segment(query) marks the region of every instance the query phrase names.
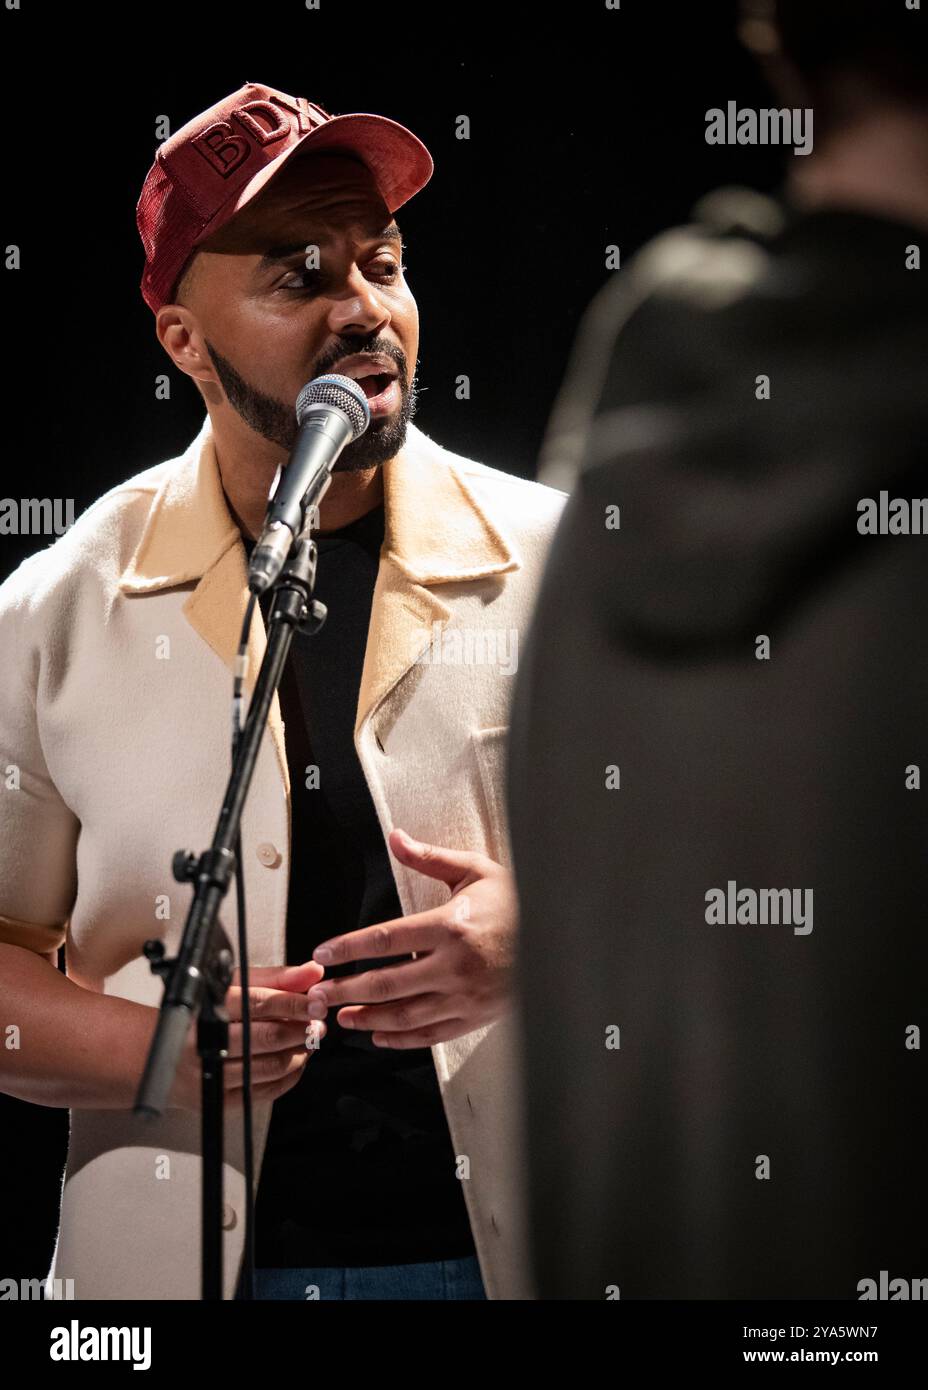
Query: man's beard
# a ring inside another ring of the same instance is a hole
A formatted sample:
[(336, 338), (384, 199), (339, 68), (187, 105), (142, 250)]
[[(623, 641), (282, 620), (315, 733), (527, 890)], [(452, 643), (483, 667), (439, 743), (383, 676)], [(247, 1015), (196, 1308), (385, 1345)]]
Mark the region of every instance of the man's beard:
[[(333, 471), (359, 471), (381, 465), (396, 455), (405, 442), (407, 426), (415, 412), (417, 401), (417, 384), (414, 374), (412, 382), (408, 381), (405, 355), (391, 344), (379, 344), (375, 341), (349, 344), (332, 358), (333, 364), (342, 358), (363, 352), (384, 354), (392, 358), (398, 369), (398, 383), (401, 394), (400, 408), (388, 416), (373, 418), (365, 432), (342, 450)], [(261, 391), (247, 382), (227, 359), (207, 340), (207, 348), (229, 402), (247, 425), (257, 433), (289, 454), (294, 446), (299, 429), (295, 414), (295, 402), (288, 404)], [(316, 375), (325, 375), (329, 368), (323, 367)]]

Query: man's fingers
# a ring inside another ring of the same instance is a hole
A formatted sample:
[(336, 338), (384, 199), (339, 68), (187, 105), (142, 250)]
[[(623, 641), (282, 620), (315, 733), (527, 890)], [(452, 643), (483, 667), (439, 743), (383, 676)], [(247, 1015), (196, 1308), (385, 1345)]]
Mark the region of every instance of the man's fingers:
[[(310, 1042), (312, 1031), (318, 1028), (318, 1023), (307, 1019), (288, 1021), (272, 1019), (252, 1021), (250, 1031), (251, 1055), (284, 1051), (305, 1046)], [(243, 1023), (234, 1022), (230, 1025), (228, 1055), (230, 1059), (242, 1058), (243, 1054)], [(316, 1034), (320, 1038), (325, 1035), (325, 1024), (321, 1034)]]
[(317, 947), (313, 955), (327, 967), (346, 962), (406, 955), (415, 952), (434, 949), (448, 939), (447, 907), (443, 906), (374, 925), (329, 940)]
[[(309, 1019), (309, 1005), (305, 994), (259, 986), (249, 988), (249, 1013), (252, 1021), (270, 1019), (299, 1021)], [(242, 990), (234, 985), (227, 994), (226, 1005), (231, 1019), (240, 1021), (242, 1008)]]
[[(308, 1047), (302, 1044), (288, 1049), (253, 1055), (251, 1061), (251, 1080), (253, 1088), (279, 1079), (295, 1072), (299, 1073), (318, 1048)], [(224, 1083), (226, 1090), (241, 1088), (244, 1084), (244, 1060), (230, 1060), (224, 1066)]]
[(398, 1050), (418, 1049), (454, 1039), (472, 1031), (473, 1025), (459, 1018), (431, 1025), (417, 1031), (408, 1033), (374, 1032), (371, 1036), (375, 1046)]
[[(305, 1062), (278, 1079), (251, 1086), (251, 1097), (254, 1105), (271, 1104), (296, 1085), (300, 1080)], [(238, 1112), (243, 1108), (244, 1091), (243, 1086), (225, 1090), (225, 1103), (227, 1110)]]
[[(323, 969), (317, 962), (310, 960), (296, 965), (266, 967), (253, 965), (249, 967), (249, 987), (260, 986), (273, 989), (299, 992), (303, 992), (323, 976)], [(233, 986), (241, 987), (240, 967), (236, 967), (233, 972), (232, 981)]]
[(389, 834), (389, 845), (396, 858), (420, 872), (444, 882), (453, 889), (467, 878), (485, 876), (497, 865), (487, 856), (477, 851), (460, 851), (443, 846), (416, 840), (401, 828), (395, 827)]
[(459, 1021), (463, 1002), (461, 998), (434, 992), (413, 998), (400, 999), (389, 1005), (374, 1007), (359, 1006), (342, 1008), (337, 1015), (337, 1021), (344, 1028), (353, 1028), (361, 1030), (394, 1034), (418, 1032), (430, 1026), (443, 1023), (453, 1019)]
[(387, 966), (339, 979), (330, 979), (314, 987), (309, 1002), (319, 1001), (329, 1008), (345, 1004), (379, 1004), (435, 991), (451, 983), (450, 979), (439, 979), (439, 970), (431, 955), (424, 959), (395, 966)]

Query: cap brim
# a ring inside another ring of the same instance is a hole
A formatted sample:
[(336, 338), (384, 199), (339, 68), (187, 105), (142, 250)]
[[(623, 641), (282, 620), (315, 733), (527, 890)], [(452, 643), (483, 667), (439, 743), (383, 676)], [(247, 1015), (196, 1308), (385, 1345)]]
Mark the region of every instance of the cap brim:
[(241, 191), (233, 203), (220, 209), (192, 243), (197, 245), (226, 224), (272, 182), (293, 158), (311, 148), (313, 154), (341, 149), (356, 155), (367, 165), (390, 212), (395, 212), (428, 182), (434, 170), (433, 160), (423, 143), (406, 128), (388, 118), (369, 113), (354, 113), (335, 117), (301, 137), (286, 153), (261, 170)]

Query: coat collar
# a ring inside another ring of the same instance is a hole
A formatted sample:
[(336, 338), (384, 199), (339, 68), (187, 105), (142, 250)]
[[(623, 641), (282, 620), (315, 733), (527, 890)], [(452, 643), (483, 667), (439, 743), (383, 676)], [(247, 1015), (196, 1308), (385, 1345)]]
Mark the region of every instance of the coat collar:
[[(521, 568), (521, 561), (505, 531), (490, 517), (468, 481), (467, 461), (441, 448), (411, 423), (401, 452), (384, 466), (385, 537), (374, 595), (355, 724), (355, 733), (432, 640), (435, 624), (445, 625), (452, 612), (430, 587), (500, 575)], [(246, 553), (223, 492), (209, 415), (184, 455), (169, 465), (155, 495), (139, 542), (120, 579), (119, 588), (127, 594), (143, 595), (196, 583), (183, 606), (184, 616), (231, 670), (248, 596)], [(250, 632), (248, 688), (252, 688), (265, 646), (264, 624), (258, 608)], [(276, 697), (268, 720), (285, 784), (289, 788), (279, 703)]]

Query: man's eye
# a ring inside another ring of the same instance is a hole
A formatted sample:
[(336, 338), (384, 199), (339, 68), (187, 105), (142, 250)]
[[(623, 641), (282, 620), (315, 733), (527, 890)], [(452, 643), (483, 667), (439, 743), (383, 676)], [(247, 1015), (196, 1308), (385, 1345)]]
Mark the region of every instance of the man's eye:
[(381, 272), (386, 274), (390, 281), (397, 280), (402, 272), (406, 272), (407, 266), (404, 264), (399, 264), (392, 261), (381, 263)]
[[(278, 286), (279, 290), (294, 292), (304, 292), (318, 288), (322, 275), (321, 270), (301, 268), (292, 272), (292, 276)], [(403, 272), (407, 269), (406, 265), (389, 260), (384, 262), (375, 263), (371, 268), (373, 274), (391, 284), (397, 282)]]
[(284, 280), (277, 288), (284, 290), (299, 291), (314, 288), (318, 285), (320, 274), (318, 270), (304, 268), (292, 273), (298, 278), (294, 280)]

